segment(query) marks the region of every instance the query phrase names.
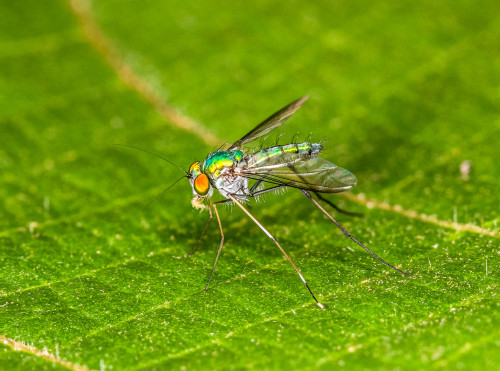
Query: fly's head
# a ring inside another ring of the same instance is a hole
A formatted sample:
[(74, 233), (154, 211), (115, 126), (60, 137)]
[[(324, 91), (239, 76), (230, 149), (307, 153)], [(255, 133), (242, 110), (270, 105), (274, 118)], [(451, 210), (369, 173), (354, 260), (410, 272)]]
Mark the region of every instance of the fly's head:
[(202, 170), (202, 163), (198, 161), (192, 164), (189, 169), (188, 173), (188, 177), (193, 190), (193, 198), (191, 202), (193, 207), (196, 209), (205, 209), (206, 205), (202, 202), (207, 198), (210, 198), (213, 192), (213, 189), (211, 185), (208, 177)]

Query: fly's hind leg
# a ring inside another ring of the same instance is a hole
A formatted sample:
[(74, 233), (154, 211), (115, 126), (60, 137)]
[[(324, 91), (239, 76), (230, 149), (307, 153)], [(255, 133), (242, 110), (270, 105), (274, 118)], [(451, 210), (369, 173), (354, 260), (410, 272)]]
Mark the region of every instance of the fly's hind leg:
[(339, 207), (335, 204), (330, 201), (331, 200), (326, 199), (323, 197), (317, 192), (313, 192), (320, 200), (326, 203), (339, 212), (350, 216), (357, 217), (363, 217), (363, 214), (359, 213), (351, 212), (345, 210)]
[[(265, 189), (259, 191), (255, 191), (256, 187), (263, 181), (258, 181), (250, 188), (248, 196), (251, 197), (255, 197), (269, 192), (276, 191), (278, 190), (286, 187), (286, 185), (281, 185)], [(234, 202), (232, 200), (228, 198), (217, 202), (213, 205), (217, 204), (221, 204)]]
[[(247, 196), (251, 197), (255, 197), (269, 192), (276, 191), (278, 190), (287, 187), (284, 185), (279, 185), (281, 186), (277, 186), (270, 188), (261, 190), (256, 192), (252, 192), (253, 186), (252, 189), (250, 191), (251, 193)], [(220, 204), (229, 203), (233, 202), (233, 200), (229, 199), (226, 199), (216, 202), (216, 204)]]
[(345, 234), (348, 238), (352, 240), (361, 247), (381, 262), (387, 266), (409, 277), (413, 277), (413, 276), (395, 267), (384, 260), (350, 234), (347, 230), (338, 223), (319, 203), (314, 199), (312, 197), (308, 191), (301, 189), (301, 192), (321, 211)]
[(249, 196), (254, 197), (261, 195), (262, 194), (263, 194), (285, 188), (287, 186), (283, 185), (278, 185), (280, 186), (277, 186), (269, 188), (254, 192)]
[[(271, 235), (263, 225), (258, 222), (256, 218), (238, 201), (235, 197), (228, 193), (228, 196), (237, 206), (241, 208), (250, 219), (274, 242), (283, 254), (286, 259), (288, 260), (295, 270), (308, 290), (311, 296), (319, 307), (325, 311), (325, 307), (317, 299), (311, 290), (307, 282), (293, 261), (275, 238), (275, 237)], [(277, 186), (273, 188), (278, 188)]]

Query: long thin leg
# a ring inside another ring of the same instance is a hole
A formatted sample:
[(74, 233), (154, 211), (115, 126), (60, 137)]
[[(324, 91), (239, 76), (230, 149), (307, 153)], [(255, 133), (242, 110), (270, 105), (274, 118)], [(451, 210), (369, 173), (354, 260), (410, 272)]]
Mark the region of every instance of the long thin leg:
[(206, 223), (205, 224), (201, 234), (196, 244), (197, 245), (199, 244), (204, 236), (204, 235), (209, 224), (213, 217), (210, 207), (209, 209), (209, 217)]
[(217, 203), (214, 203), (213, 206), (219, 226), (221, 235), (221, 239), (220, 244), (212, 270), (209, 278), (204, 290), (206, 292), (210, 283), (211, 280), (218, 260), (223, 246), (224, 239), (224, 235), (219, 215), (216, 207)]
[(186, 257), (192, 255), (200, 243), (202, 239), (203, 238), (209, 224), (213, 217), (212, 212), (210, 206), (209, 209), (209, 217), (206, 223), (205, 224), (201, 234), (199, 238), (189, 252), (184, 255)]
[(409, 277), (413, 277), (413, 276), (395, 267), (384, 260), (364, 245), (355, 238), (335, 220), (317, 201), (313, 199), (309, 192), (305, 190), (300, 191), (310, 200), (339, 228), (345, 235), (356, 243), (384, 264), (389, 267)]
[(266, 230), (235, 197), (229, 194), (228, 193), (228, 197), (247, 214), (248, 217), (254, 221), (261, 229), (278, 247), (284, 255), (285, 257), (291, 264), (303, 282), (313, 298), (321, 309), (325, 310), (325, 307), (317, 300), (315, 296), (312, 292), (303, 276), (292, 260), (289, 256), (274, 237)]
[(320, 200), (326, 203), (332, 207), (339, 212), (350, 216), (358, 217), (362, 217), (364, 215), (360, 213), (350, 212), (345, 210), (339, 207), (335, 204), (330, 201), (331, 200), (326, 199), (323, 197), (317, 192), (313, 192)]

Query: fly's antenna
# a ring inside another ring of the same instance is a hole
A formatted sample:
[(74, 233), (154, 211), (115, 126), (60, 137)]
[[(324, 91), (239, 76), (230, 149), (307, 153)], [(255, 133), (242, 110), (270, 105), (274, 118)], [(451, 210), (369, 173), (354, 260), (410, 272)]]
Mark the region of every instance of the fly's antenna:
[(143, 212), (156, 200), (162, 195), (177, 184), (179, 181), (186, 177), (187, 176), (183, 176), (177, 180), (172, 184), (163, 190), (153, 198), (143, 207), (142, 212)]
[(159, 155), (139, 147), (134, 146), (130, 145), (122, 144), (115, 144), (113, 145), (119, 146), (126, 147), (142, 151), (156, 157), (161, 159), (167, 162), (176, 167), (183, 172), (188, 176), (189, 174), (183, 169), (169, 160)]

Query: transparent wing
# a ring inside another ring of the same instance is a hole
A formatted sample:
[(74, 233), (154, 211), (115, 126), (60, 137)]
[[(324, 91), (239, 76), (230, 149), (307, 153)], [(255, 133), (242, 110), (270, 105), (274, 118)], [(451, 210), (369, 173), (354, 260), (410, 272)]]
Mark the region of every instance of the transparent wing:
[(314, 157), (305, 158), (298, 154), (289, 154), (285, 157), (268, 159), (270, 161), (262, 160), (252, 165), (251, 157), (247, 167), (238, 168), (238, 174), (251, 179), (259, 180), (270, 183), (280, 185), (325, 193), (339, 193), (350, 189), (356, 185), (357, 181), (355, 176), (349, 171), (339, 167), (328, 161), (322, 158)]
[(253, 141), (269, 133), (275, 129), (280, 126), (292, 115), (296, 112), (309, 97), (305, 96), (291, 103), (277, 112), (261, 123), (242, 138), (231, 145), (228, 149), (233, 150), (238, 148), (245, 144)]

